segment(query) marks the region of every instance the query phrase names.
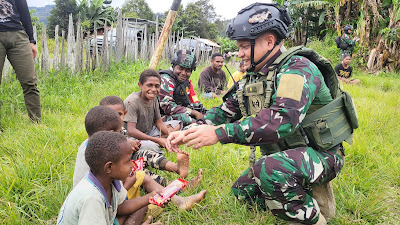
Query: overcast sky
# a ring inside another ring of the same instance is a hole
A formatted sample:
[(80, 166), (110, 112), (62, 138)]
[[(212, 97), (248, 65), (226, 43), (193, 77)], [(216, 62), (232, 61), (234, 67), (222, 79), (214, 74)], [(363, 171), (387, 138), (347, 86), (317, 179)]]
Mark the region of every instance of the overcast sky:
[[(215, 8), (216, 13), (224, 19), (231, 19), (236, 16), (238, 11), (243, 8), (252, 3), (257, 2), (272, 2), (269, 0), (257, 0), (259, 1), (253, 0), (210, 0), (210, 2)], [(154, 13), (167, 11), (171, 7), (173, 0), (145, 0), (148, 4)], [(48, 5), (55, 4), (53, 0), (27, 0), (28, 6), (37, 7), (42, 7)], [(126, 0), (112, 0), (112, 7), (121, 7)], [(182, 3), (185, 7), (188, 2), (193, 2), (196, 0), (182, 0)], [(79, 2), (79, 0), (76, 1)]]

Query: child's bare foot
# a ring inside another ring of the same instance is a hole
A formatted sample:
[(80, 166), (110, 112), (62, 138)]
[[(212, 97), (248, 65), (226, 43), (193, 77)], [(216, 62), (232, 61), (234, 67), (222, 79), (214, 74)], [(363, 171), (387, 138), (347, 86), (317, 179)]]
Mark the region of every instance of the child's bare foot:
[(163, 225), (163, 223), (162, 223), (159, 221), (158, 221), (155, 223), (150, 224), (151, 222), (151, 216), (148, 216), (147, 220), (143, 223), (141, 224), (144, 225)]
[(186, 191), (190, 189), (194, 188), (200, 183), (202, 179), (202, 175), (203, 171), (201, 168), (198, 172), (198, 175), (194, 178), (189, 181), (187, 186), (185, 186), (182, 190), (182, 191)]
[(188, 176), (189, 168), (189, 153), (182, 151), (181, 153), (177, 153), (177, 172), (180, 176), (181, 178), (185, 178)]
[(195, 204), (199, 203), (204, 197), (206, 193), (206, 190), (204, 190), (199, 193), (195, 195), (192, 195), (187, 197), (175, 196), (174, 199), (174, 204), (178, 206), (180, 208), (184, 210), (189, 210), (195, 206)]

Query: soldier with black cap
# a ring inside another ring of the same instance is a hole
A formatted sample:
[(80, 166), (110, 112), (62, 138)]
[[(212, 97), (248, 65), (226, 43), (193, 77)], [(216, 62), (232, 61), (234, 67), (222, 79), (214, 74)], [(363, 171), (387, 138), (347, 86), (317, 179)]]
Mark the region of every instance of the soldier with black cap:
[(196, 121), (196, 119), (200, 119), (207, 110), (198, 99), (194, 91), (194, 89), (190, 79), (191, 74), (196, 68), (196, 58), (193, 52), (186, 50), (178, 50), (171, 61), (172, 67), (167, 70), (162, 70), (158, 71), (161, 76), (160, 106), (161, 110), (161, 114), (165, 115), (164, 120), (179, 120), (183, 122), (183, 126), (186, 126)]
[[(344, 96), (348, 99), (349, 111), (351, 115), (355, 114), (350, 96), (340, 90), (335, 73), (329, 61), (310, 49), (299, 46), (284, 51), (282, 47), (283, 41), (289, 34), (289, 27), (292, 22), (286, 9), (277, 4), (263, 3), (254, 3), (240, 11), (228, 26), (227, 33), (229, 38), (235, 40), (239, 49), (238, 57), (251, 64), (238, 86), (233, 86), (223, 98), (222, 104), (209, 110), (197, 123), (201, 125), (182, 131), (173, 132), (168, 136), (167, 147), (170, 151), (180, 151), (178, 145), (186, 143), (196, 149), (218, 143), (234, 143), (251, 146), (250, 168), (242, 174), (232, 187), (233, 194), (240, 200), (258, 204), (264, 208), (268, 208), (275, 216), (291, 222), (309, 224), (326, 224), (326, 219), (332, 218), (335, 213), (335, 202), (330, 181), (336, 177), (344, 164), (344, 151), (341, 144), (343, 140), (350, 141), (353, 130), (358, 126), (356, 116), (348, 117), (343, 102)], [(263, 156), (255, 162), (255, 146), (259, 146)]]

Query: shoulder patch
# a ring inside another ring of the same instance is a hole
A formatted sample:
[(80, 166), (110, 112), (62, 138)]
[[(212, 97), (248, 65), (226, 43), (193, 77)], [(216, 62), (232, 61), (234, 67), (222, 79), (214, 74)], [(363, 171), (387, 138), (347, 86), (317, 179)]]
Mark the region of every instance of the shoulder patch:
[(279, 85), (277, 90), (276, 97), (288, 98), (293, 99), (297, 101), (300, 101), (302, 94), (304, 82), (304, 78), (300, 75), (296, 74), (283, 74), (280, 79)]

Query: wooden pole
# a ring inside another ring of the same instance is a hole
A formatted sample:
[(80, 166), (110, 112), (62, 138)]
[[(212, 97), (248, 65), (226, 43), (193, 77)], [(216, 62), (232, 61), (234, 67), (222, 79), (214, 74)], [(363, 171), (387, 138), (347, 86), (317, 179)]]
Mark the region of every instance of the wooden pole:
[(151, 61), (149, 67), (153, 69), (156, 69), (160, 60), (161, 56), (170, 33), (177, 14), (177, 11), (181, 3), (181, 0), (174, 0), (165, 22), (164, 26), (157, 44), (156, 50), (152, 56)]
[(59, 33), (58, 35), (59, 29), (59, 25), (56, 25), (55, 30), (55, 42), (53, 58), (53, 70), (57, 70), (58, 69), (59, 61)]

